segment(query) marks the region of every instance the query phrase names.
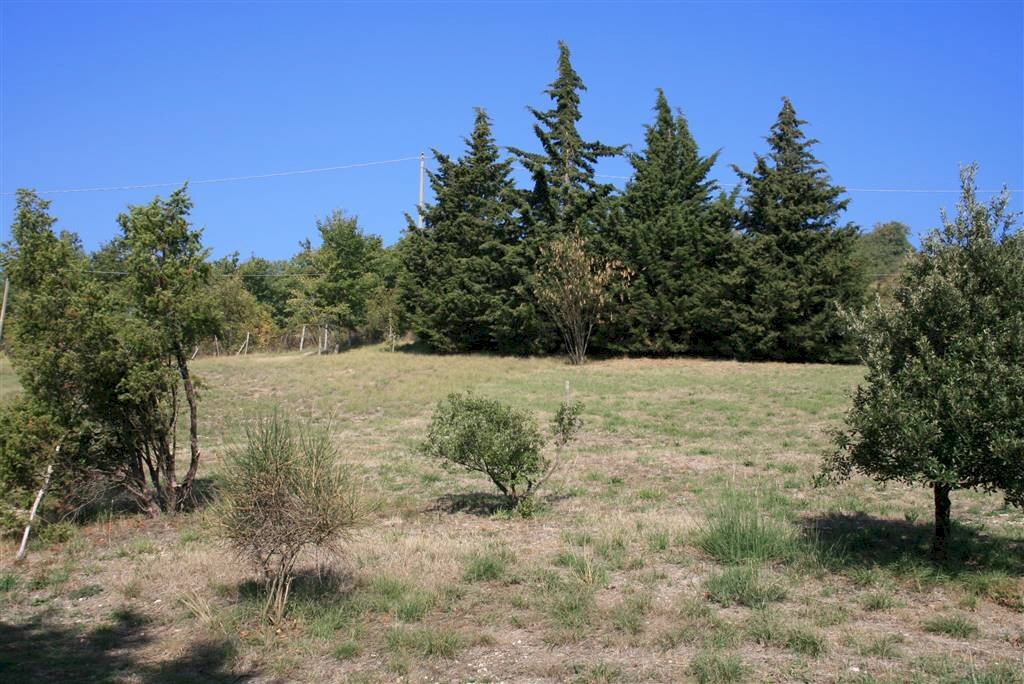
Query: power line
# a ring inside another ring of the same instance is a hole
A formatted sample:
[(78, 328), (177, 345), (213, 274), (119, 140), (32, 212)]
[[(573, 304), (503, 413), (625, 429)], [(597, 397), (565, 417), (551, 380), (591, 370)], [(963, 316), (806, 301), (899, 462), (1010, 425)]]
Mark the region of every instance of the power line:
[[(421, 154), (393, 159), (269, 173), (193, 180), (183, 180), (166, 182), (112, 186), (45, 190), (36, 193), (42, 195), (100, 192), (109, 192), (179, 186), (187, 182), (191, 185), (200, 185), (265, 179), (327, 172), (392, 164), (421, 160)], [(846, 192), (924, 194), (958, 194), (960, 189), (925, 189), (846, 187)], [(630, 180), (634, 176), (607, 174), (594, 174), (598, 177), (619, 180)], [(999, 194), (1003, 189), (997, 190), (975, 190), (978, 194)], [(726, 189), (741, 186), (742, 182), (721, 186)], [(1, 192), (0, 196), (14, 196), (16, 192)], [(1023, 189), (1010, 189), (1014, 193), (1024, 193)]]
[[(332, 166), (252, 175), (194, 180), (186, 180), (167, 182), (116, 186), (51, 190), (39, 191), (39, 195), (97, 192), (107, 192), (164, 187), (179, 186), (187, 182), (191, 185), (210, 184), (263, 179), (310, 174), (357, 168), (361, 168), (398, 163), (420, 159), (419, 155), (407, 157), (385, 160)], [(2, 196), (14, 196), (16, 192), (3, 192)]]

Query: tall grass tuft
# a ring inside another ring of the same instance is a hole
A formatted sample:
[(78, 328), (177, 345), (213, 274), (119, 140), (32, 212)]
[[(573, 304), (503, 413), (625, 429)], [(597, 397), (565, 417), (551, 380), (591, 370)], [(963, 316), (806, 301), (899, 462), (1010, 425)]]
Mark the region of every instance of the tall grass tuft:
[(719, 561), (734, 564), (788, 560), (794, 559), (807, 549), (797, 530), (790, 521), (778, 497), (760, 496), (756, 493), (729, 488), (722, 491), (715, 502), (706, 512), (706, 521), (698, 533), (696, 543), (699, 548)]

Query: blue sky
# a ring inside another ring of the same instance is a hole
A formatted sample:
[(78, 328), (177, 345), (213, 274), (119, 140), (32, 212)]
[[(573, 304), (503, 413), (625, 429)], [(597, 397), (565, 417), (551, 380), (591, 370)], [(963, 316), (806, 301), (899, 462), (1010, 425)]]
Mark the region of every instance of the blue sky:
[[(726, 185), (735, 182), (729, 163), (749, 168), (785, 96), (791, 97), (836, 182), (851, 188), (956, 189), (958, 163), (978, 160), (982, 188), (1024, 188), (1024, 3), (490, 3), (349, 3), (2, 3), (0, 190), (86, 188), (263, 174), (414, 156), (432, 147), (458, 154), (477, 105), (490, 111), (499, 144), (535, 148), (527, 105), (548, 106), (541, 91), (553, 79), (558, 39), (565, 39), (586, 85), (581, 128), (586, 137), (639, 146), (659, 85), (686, 114), (702, 151), (723, 150), (713, 174)], [(217, 256), (233, 252), (279, 258), (295, 253), (298, 241), (315, 233), (315, 219), (338, 207), (359, 216), (361, 225), (390, 243), (398, 238), (417, 197), (417, 162), (193, 187), (194, 217)], [(61, 226), (79, 233), (89, 249), (116, 235), (116, 216), (129, 203), (141, 203), (170, 188), (50, 195)], [(955, 202), (955, 194), (852, 192), (847, 218), (863, 226), (896, 218), (920, 234), (938, 222), (938, 208)], [(626, 160), (611, 160), (599, 167), (607, 175), (629, 174)], [(4, 195), (0, 207), (6, 237), (14, 199)]]

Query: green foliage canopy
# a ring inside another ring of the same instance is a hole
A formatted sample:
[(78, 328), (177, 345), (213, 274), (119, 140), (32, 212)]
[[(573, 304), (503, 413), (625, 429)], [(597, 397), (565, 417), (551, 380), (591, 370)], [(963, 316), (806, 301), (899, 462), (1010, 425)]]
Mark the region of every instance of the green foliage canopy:
[(836, 450), (825, 463), (825, 474), (839, 480), (859, 471), (882, 481), (893, 480), (932, 487), (936, 498), (936, 553), (943, 556), (949, 529), (949, 491), (957, 489), (977, 489), (1003, 493), (1009, 503), (1024, 507), (1024, 238), (1005, 192), (986, 205), (977, 199), (975, 187), (976, 166), (967, 166), (961, 170), (962, 194), (953, 219), (943, 214), (943, 225), (924, 240), (921, 252), (911, 257), (890, 301), (880, 301), (855, 320), (860, 356), (868, 370), (863, 384), (858, 387), (843, 430), (835, 434)]

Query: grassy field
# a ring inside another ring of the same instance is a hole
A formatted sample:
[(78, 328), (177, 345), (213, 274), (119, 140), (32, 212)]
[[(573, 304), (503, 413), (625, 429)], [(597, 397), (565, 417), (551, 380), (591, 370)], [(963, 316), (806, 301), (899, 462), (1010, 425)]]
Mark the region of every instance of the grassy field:
[[(286, 625), (274, 629), (260, 623), (251, 572), (219, 543), (211, 507), (160, 521), (113, 511), (81, 527), (53, 526), (34, 543), (28, 562), (13, 567), (14, 541), (0, 546), (0, 680), (230, 681), (578, 681), (582, 682), (873, 681), (1022, 682), (1024, 666), (1024, 516), (993, 495), (954, 493), (959, 557), (941, 569), (927, 562), (931, 493), (857, 479), (840, 487), (815, 489), (811, 480), (862, 370), (856, 367), (689, 360), (608, 360), (572, 368), (555, 359), (512, 359), (478, 356), (439, 357), (369, 348), (323, 357), (289, 355), (199, 360), (204, 483), (215, 484), (222, 453), (243, 438), (246, 422), (276, 406), (329, 425), (337, 444), (359, 473), (375, 511), (337, 559), (307, 557)], [(585, 406), (585, 429), (566, 466), (549, 485), (532, 520), (500, 510), (485, 479), (445, 470), (415, 453), (435, 402), (451, 391), (467, 389), (550, 415), (564, 396), (566, 382)], [(17, 390), (9, 366), (0, 363), (0, 380), (7, 398)]]

